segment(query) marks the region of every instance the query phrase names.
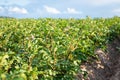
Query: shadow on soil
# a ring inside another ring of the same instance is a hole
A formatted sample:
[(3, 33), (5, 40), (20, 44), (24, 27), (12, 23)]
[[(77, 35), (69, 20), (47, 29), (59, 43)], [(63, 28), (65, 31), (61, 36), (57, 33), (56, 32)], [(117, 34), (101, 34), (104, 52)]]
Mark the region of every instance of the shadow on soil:
[(99, 49), (94, 52), (97, 54), (97, 55), (99, 59), (100, 60), (95, 61), (91, 63), (86, 63), (82, 65), (81, 66), (81, 70), (82, 68), (84, 72), (84, 70), (87, 71), (88, 75), (86, 79), (83, 79), (81, 75), (76, 76), (78, 77), (78, 80), (120, 80), (120, 37), (119, 37), (117, 38), (111, 43), (107, 45), (107, 52), (103, 52), (103, 51)]

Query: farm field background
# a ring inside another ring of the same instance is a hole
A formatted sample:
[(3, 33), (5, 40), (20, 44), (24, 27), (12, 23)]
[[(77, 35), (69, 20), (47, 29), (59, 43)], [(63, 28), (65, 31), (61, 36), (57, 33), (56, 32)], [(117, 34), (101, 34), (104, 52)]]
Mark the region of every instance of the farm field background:
[(89, 62), (90, 63), (98, 58), (94, 52), (97, 49), (101, 49), (106, 52), (106, 45), (112, 41), (120, 36), (120, 19), (119, 17), (107, 18), (96, 18), (92, 19), (88, 17), (84, 18), (86, 19), (59, 19), (46, 18), (38, 19), (26, 19), (4, 18), (0, 18), (0, 80), (67, 80), (65, 79), (71, 80), (75, 79), (77, 74), (80, 73), (84, 75), (84, 77), (88, 74), (80, 69), (80, 65), (83, 63)]

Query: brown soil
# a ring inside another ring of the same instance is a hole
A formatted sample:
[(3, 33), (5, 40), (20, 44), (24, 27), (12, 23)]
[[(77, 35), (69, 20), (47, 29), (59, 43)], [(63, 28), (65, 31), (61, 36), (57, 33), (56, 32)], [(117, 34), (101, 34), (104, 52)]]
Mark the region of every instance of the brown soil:
[(100, 60), (97, 60), (91, 63), (84, 63), (82, 66), (81, 64), (81, 69), (85, 71), (87, 71), (88, 75), (86, 79), (82, 77), (82, 75), (80, 74), (76, 77), (78, 77), (78, 80), (120, 80), (120, 38), (119, 38), (117, 39), (116, 39), (111, 43), (107, 45), (107, 52), (103, 52), (102, 50), (98, 49), (94, 52), (97, 54), (97, 55), (99, 59)]

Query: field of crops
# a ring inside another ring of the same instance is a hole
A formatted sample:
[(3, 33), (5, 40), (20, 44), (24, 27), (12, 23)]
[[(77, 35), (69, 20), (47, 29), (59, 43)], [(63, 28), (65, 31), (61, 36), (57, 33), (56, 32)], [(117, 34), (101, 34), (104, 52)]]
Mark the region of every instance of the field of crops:
[(92, 62), (91, 58), (97, 59), (96, 55), (94, 53), (95, 50), (99, 48), (105, 51), (106, 47), (106, 44), (111, 41), (119, 35), (120, 35), (120, 19), (119, 17), (107, 18), (96, 18), (92, 19), (88, 17), (85, 19), (53, 19), (49, 18), (39, 19), (24, 19), (4, 18), (0, 18), (0, 80), (71, 80), (75, 79), (76, 74), (79, 73), (86, 75), (86, 72), (83, 72), (80, 68), (81, 63), (88, 62)]

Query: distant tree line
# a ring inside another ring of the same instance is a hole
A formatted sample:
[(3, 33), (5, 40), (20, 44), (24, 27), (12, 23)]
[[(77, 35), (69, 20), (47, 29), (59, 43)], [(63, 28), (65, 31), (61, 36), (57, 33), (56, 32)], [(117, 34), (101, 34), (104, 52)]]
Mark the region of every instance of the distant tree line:
[(15, 17), (4, 16), (0, 16), (0, 18), (13, 18)]

